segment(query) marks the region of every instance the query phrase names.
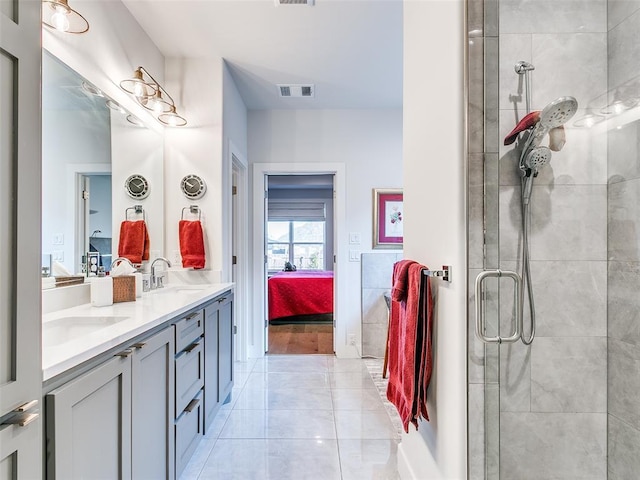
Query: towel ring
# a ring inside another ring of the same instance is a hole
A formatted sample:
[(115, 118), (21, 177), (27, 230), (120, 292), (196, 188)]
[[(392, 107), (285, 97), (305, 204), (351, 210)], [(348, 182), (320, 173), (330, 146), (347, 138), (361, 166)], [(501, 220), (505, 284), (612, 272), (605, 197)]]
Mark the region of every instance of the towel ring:
[(133, 210), (136, 215), (142, 214), (143, 218), (143, 219), (146, 223), (146, 213), (142, 206), (143, 205), (134, 205), (133, 207), (129, 207), (125, 209), (125, 220), (128, 220), (128, 211)]
[(198, 216), (198, 220), (201, 220), (201, 212), (200, 208), (196, 205), (190, 205), (192, 206), (184, 207), (182, 208), (181, 219), (184, 220), (185, 218), (184, 219), (185, 210), (189, 210), (190, 213), (195, 215), (196, 213)]

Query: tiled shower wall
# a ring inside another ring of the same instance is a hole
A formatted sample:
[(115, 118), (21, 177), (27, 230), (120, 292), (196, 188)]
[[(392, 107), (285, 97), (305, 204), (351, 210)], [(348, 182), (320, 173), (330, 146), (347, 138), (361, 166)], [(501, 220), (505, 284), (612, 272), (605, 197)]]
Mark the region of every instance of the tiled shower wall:
[(388, 311), (384, 297), (384, 293), (389, 293), (391, 289), (393, 266), (395, 262), (402, 259), (402, 253), (390, 252), (391, 253), (365, 253), (361, 254), (362, 288), (362, 356), (384, 358), (388, 323)]
[[(604, 130), (567, 128), (567, 145), (537, 177), (532, 197), (531, 257), (538, 325), (537, 336), (531, 348), (519, 343), (499, 347), (499, 369), (497, 347), (480, 345), (473, 333), (473, 312), (470, 319), (469, 346), (469, 462), (470, 478), (498, 478), (513, 478), (523, 479), (556, 478), (605, 479), (607, 474), (607, 368), (607, 300), (607, 137)], [(518, 250), (521, 241), (520, 180), (517, 171), (519, 152), (502, 145), (502, 139), (526, 113), (522, 78), (514, 72), (514, 64), (521, 59), (533, 63), (536, 69), (532, 74), (532, 110), (539, 110), (560, 95), (576, 96), (580, 106), (576, 119), (591, 109), (598, 110), (607, 103), (603, 96), (607, 90), (607, 0), (570, 1), (469, 0), (469, 32), (482, 31), (481, 38), (470, 38), (469, 181), (470, 248), (469, 252), (470, 280), (483, 268), (520, 269)], [(501, 283), (500, 311), (502, 333), (509, 329), (511, 290)], [(496, 290), (488, 287), (485, 302), (488, 322), (497, 311)], [(485, 254), (480, 248), (484, 232)], [(470, 297), (470, 313), (476, 299)], [(476, 121), (480, 113), (485, 121)]]
[[(566, 127), (566, 144), (561, 152), (554, 152), (550, 164), (542, 169), (534, 184), (531, 202), (532, 217), (530, 242), (532, 282), (534, 288), (537, 324), (536, 338), (530, 348), (520, 342), (500, 347), (500, 478), (536, 479), (557, 478), (605, 479), (607, 475), (607, 220), (607, 150), (606, 131), (574, 128), (571, 120)], [(522, 80), (514, 71), (514, 63), (522, 59), (533, 64), (531, 88), (532, 110), (540, 110), (558, 97), (570, 95), (577, 99), (580, 108), (573, 120), (606, 105), (607, 71), (607, 0), (576, 0), (537, 1), (507, 0), (499, 2), (499, 140), (503, 139), (526, 113)], [(499, 247), (501, 268), (508, 270), (519, 268), (519, 246), (521, 242), (520, 179), (517, 168), (519, 150), (501, 145), (499, 151)], [(501, 323), (512, 315), (505, 295), (501, 294)], [(525, 313), (526, 332), (529, 314)]]
[[(608, 154), (608, 332), (608, 461), (609, 480), (620, 480), (637, 477), (640, 470), (640, 338), (640, 311), (638, 297), (640, 286), (640, 122), (636, 121), (610, 131)], [(637, 96), (640, 89), (640, 67), (635, 59), (640, 58), (640, 43), (637, 36), (640, 31), (640, 1), (610, 1), (608, 10), (609, 88), (612, 96), (631, 91)]]

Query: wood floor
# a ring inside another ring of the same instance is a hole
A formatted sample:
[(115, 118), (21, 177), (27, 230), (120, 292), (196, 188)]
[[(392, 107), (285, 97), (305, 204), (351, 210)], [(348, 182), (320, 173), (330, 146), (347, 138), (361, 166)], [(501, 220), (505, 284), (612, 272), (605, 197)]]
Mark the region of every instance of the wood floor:
[(332, 324), (321, 324), (308, 323), (304, 324), (269, 325), (269, 339), (268, 354), (333, 354), (333, 328)]

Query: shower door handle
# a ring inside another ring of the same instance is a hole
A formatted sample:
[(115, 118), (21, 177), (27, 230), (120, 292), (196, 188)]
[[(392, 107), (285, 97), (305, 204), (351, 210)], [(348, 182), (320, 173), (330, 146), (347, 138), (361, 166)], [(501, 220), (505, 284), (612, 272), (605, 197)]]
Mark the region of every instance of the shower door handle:
[[(519, 340), (522, 332), (522, 311), (521, 306), (522, 278), (517, 272), (509, 271), (499, 270), (489, 270), (481, 272), (476, 278), (475, 287), (476, 317), (476, 334), (479, 339), (486, 343), (512, 343)], [(503, 337), (497, 336), (493, 337), (485, 335), (485, 319), (483, 305), (483, 290), (482, 286), (484, 279), (490, 277), (494, 278), (505, 277), (511, 278), (514, 282), (515, 286), (514, 297), (515, 317), (515, 325), (513, 333), (507, 337)]]

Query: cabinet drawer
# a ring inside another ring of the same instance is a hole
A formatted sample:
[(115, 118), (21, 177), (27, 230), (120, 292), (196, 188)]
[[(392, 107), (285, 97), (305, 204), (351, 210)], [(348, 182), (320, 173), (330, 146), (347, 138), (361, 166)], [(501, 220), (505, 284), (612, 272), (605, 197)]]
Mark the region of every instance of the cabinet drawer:
[(175, 407), (176, 411), (175, 416), (178, 417), (184, 409), (192, 400), (197, 394), (204, 384), (204, 351), (202, 339), (198, 337), (198, 341), (193, 342), (176, 357), (175, 362), (175, 382), (176, 390)]
[(178, 353), (191, 344), (204, 333), (204, 310), (200, 310), (190, 314), (175, 324), (175, 337), (176, 353)]
[(186, 407), (176, 421), (175, 426), (175, 441), (176, 455), (175, 460), (176, 472), (175, 479), (179, 478), (185, 467), (188, 463), (192, 455), (203, 435), (203, 413), (202, 390)]

